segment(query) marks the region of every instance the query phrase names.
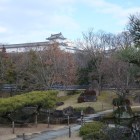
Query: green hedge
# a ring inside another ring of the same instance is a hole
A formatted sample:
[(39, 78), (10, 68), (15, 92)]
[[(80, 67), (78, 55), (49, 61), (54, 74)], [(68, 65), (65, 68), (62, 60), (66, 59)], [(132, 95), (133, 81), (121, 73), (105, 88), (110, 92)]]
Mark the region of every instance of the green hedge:
[(97, 140), (98, 139), (103, 140), (107, 140), (107, 136), (103, 133), (102, 129), (103, 129), (105, 125), (101, 122), (97, 121), (94, 121), (94, 122), (87, 124), (85, 124), (85, 125), (81, 127), (79, 133), (81, 137), (82, 135), (83, 139), (84, 140), (93, 140), (91, 139)]
[(86, 135), (92, 133), (92, 132), (95, 133), (99, 132), (103, 127), (105, 125), (103, 123), (98, 121), (94, 121), (94, 122), (87, 124), (86, 124), (80, 128), (80, 136)]
[(57, 96), (57, 92), (55, 91), (32, 91), (34, 92), (24, 93), (26, 94), (17, 95), (12, 97), (6, 98), (1, 98), (0, 101), (0, 114), (8, 112), (11, 112), (28, 105), (40, 105), (44, 107), (51, 108), (55, 106)]
[(101, 131), (102, 132), (97, 133), (93, 133), (89, 134), (83, 136), (83, 140), (109, 140), (109, 137)]

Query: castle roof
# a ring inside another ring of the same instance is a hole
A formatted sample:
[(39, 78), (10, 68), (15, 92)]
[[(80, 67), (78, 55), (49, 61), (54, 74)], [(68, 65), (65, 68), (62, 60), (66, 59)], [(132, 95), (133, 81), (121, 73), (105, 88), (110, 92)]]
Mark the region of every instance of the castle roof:
[(65, 40), (67, 38), (64, 38), (64, 37), (61, 32), (57, 34), (51, 34), (51, 36), (45, 39), (50, 40), (54, 40), (58, 39)]

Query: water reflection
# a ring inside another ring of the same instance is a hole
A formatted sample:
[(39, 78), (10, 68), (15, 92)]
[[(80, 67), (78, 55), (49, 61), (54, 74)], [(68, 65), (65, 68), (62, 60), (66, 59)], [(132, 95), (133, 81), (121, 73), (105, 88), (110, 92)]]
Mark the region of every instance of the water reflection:
[(131, 138), (134, 139), (140, 140), (140, 118), (137, 118), (132, 122), (131, 127)]
[[(118, 135), (122, 135), (126, 138), (124, 139), (131, 140), (140, 140), (140, 117), (136, 116), (138, 117), (134, 117), (130, 119), (124, 119), (108, 118), (103, 118), (103, 120), (102, 121), (107, 124), (108, 128), (107, 132), (110, 136), (111, 138), (112, 136), (111, 140), (113, 139), (115, 140), (114, 138), (116, 133), (117, 135), (117, 137), (121, 140)], [(112, 134), (113, 132), (113, 136)]]

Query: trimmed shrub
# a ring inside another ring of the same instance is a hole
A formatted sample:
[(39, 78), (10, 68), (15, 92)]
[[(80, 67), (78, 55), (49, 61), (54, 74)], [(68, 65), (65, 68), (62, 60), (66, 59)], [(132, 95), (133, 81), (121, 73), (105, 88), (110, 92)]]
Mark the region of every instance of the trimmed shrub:
[(90, 107), (86, 107), (85, 112), (85, 114), (91, 114), (95, 113), (95, 112), (94, 108), (89, 106)]
[(96, 121), (92, 122), (94, 123), (90, 123), (85, 125), (80, 128), (80, 133), (79, 131), (80, 136), (84, 137), (83, 138), (83, 140), (108, 140), (108, 138), (104, 132), (103, 133), (103, 129), (105, 126), (102, 122)]
[(83, 140), (109, 140), (109, 138), (106, 134), (101, 131), (101, 132), (95, 134), (93, 133), (83, 136)]
[(80, 133), (79, 131), (80, 136), (84, 136), (92, 133), (96, 135), (96, 134), (100, 134), (99, 133), (102, 129), (104, 126), (105, 125), (101, 122), (95, 121), (94, 122), (87, 124), (86, 124), (80, 128)]
[(32, 92), (31, 92), (19, 95), (13, 96), (14, 97), (4, 98), (0, 99), (0, 114), (2, 114), (8, 112), (12, 112), (16, 110), (21, 109), (26, 106), (37, 106), (35, 105), (47, 108), (51, 108), (55, 106), (57, 97), (57, 92), (55, 91), (34, 91)]
[(78, 99), (78, 103), (86, 102), (85, 101), (85, 100), (84, 96), (79, 96)]
[(97, 101), (96, 93), (95, 90), (85, 90), (85, 91), (81, 93), (77, 100), (79, 102), (77, 103), (88, 102), (92, 102)]
[(96, 96), (96, 91), (94, 90), (85, 90), (84, 95), (87, 96)]

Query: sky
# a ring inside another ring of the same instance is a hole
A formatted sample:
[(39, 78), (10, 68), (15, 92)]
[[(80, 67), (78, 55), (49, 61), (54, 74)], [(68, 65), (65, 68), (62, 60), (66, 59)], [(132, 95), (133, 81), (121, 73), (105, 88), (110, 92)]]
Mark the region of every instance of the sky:
[(0, 0), (0, 43), (5, 44), (25, 43), (46, 41), (44, 40), (52, 34), (62, 32), (63, 36), (73, 41), (77, 39), (82, 37), (82, 32), (87, 32), (91, 27), (96, 32), (100, 30), (107, 32), (114, 33), (118, 33), (122, 31), (126, 30), (126, 25), (127, 25), (130, 14), (140, 13), (140, 0)]

